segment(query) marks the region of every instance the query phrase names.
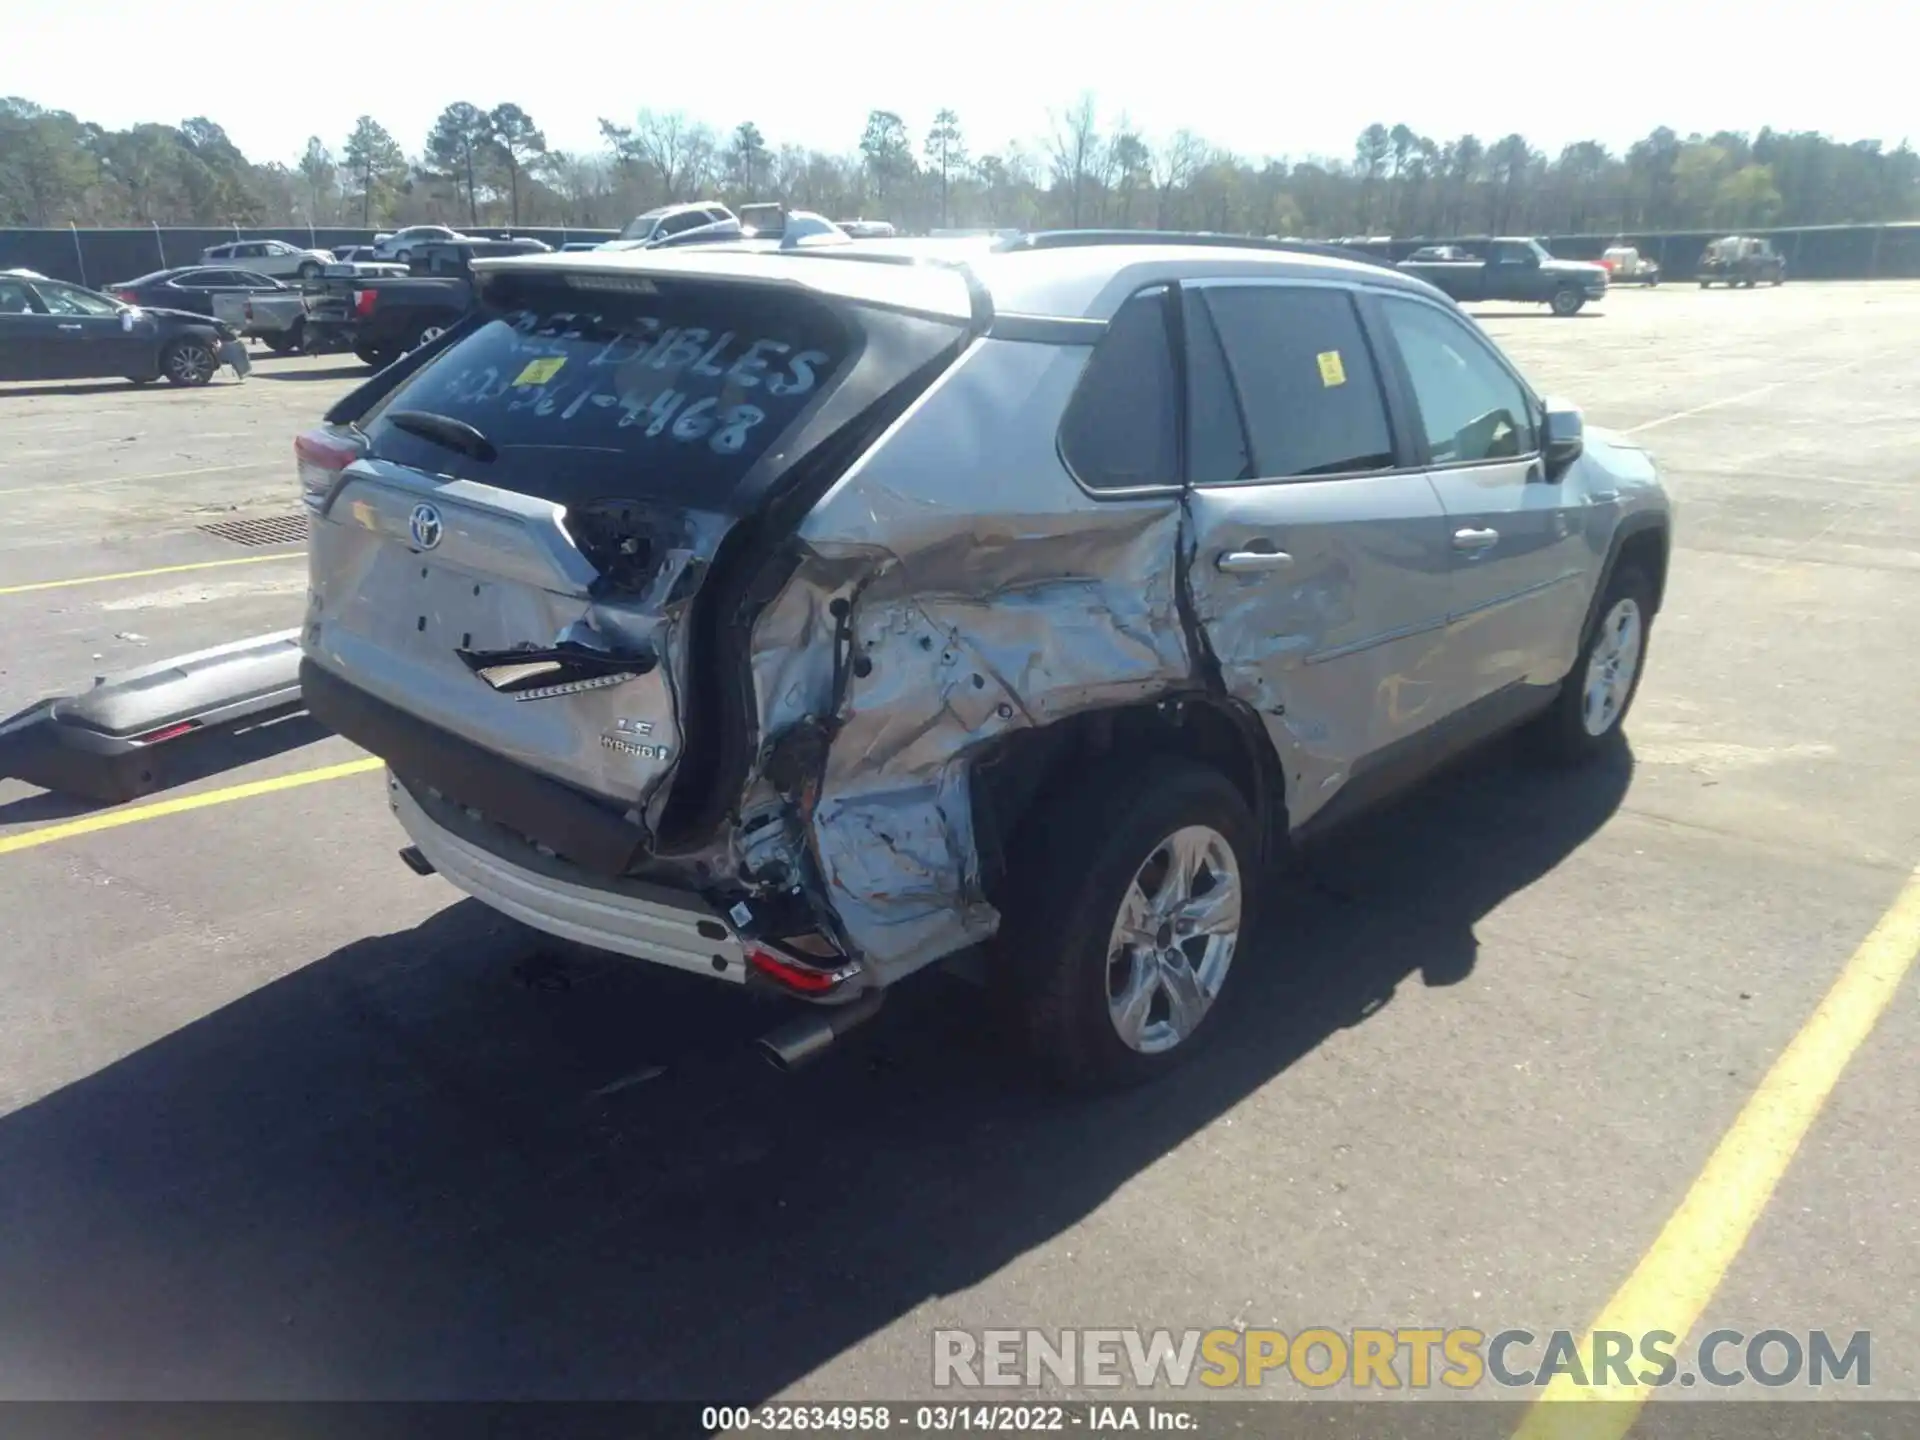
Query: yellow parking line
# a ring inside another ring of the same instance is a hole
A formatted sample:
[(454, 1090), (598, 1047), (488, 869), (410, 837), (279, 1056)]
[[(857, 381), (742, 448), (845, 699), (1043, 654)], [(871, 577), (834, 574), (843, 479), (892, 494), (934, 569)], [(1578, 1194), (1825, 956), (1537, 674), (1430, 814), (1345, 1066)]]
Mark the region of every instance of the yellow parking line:
[(136, 571), (77, 577), (0, 587), (0, 596), (10, 595), (110, 582), (142, 579), (205, 569), (255, 564), (273, 561), (305, 558), (305, 550), (179, 564)]
[(79, 836), (362, 773), (380, 768), (384, 761), (371, 757), (124, 809), (109, 811), (0, 838), (0, 856)]
[[(1915, 871), (1889, 910), (1854, 953), (1816, 1009), (1768, 1071), (1639, 1265), (1607, 1304), (1588, 1332), (1613, 1331), (1635, 1336), (1662, 1329), (1684, 1338), (1705, 1310), (1849, 1062), (1887, 1008), (1920, 953), (1920, 870)], [(1515, 1440), (1618, 1440), (1629, 1432), (1649, 1392), (1645, 1386), (1576, 1386), (1563, 1371), (1553, 1378), (1516, 1432)], [(1573, 1406), (1556, 1403), (1579, 1400), (1608, 1402)]]

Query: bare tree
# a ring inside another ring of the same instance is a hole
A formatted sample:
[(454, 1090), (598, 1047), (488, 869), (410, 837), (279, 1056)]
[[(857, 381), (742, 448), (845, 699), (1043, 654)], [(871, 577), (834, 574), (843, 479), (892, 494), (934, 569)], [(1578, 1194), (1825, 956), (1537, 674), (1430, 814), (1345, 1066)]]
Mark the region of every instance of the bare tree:
[(708, 180), (717, 147), (713, 133), (707, 126), (691, 121), (680, 111), (660, 113), (642, 109), (630, 134), (633, 155), (657, 174), (668, 202), (697, 198), (694, 191)]
[(1088, 181), (1097, 181), (1097, 170), (1103, 162), (1103, 141), (1099, 132), (1094, 97), (1086, 91), (1071, 108), (1054, 116), (1049, 141), (1049, 157), (1055, 184), (1068, 189), (1071, 227), (1082, 227)]
[(1156, 228), (1168, 228), (1171, 203), (1176, 193), (1185, 189), (1207, 161), (1209, 147), (1197, 134), (1182, 128), (1153, 153), (1150, 177), (1156, 193)]

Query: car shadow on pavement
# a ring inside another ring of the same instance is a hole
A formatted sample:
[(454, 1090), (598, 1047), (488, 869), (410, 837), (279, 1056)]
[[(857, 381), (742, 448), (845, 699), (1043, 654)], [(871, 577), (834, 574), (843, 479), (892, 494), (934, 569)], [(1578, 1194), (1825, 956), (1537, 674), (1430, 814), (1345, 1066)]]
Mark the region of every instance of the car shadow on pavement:
[(1265, 942), (1249, 951), (1215, 1045), (1162, 1084), (1115, 1096), (1076, 1099), (1033, 1088), (975, 992), (941, 975), (904, 987), (879, 1018), (807, 1071), (783, 1077), (747, 1051), (781, 1012), (709, 980), (613, 960), (543, 953), (525, 932), (470, 900), (449, 905), (415, 928), (347, 944), (0, 1120), (1, 1389), (18, 1397), (763, 1399), (903, 1320), (876, 1393), (927, 1393), (931, 1342), (907, 1316), (928, 1299), (971, 1288), (1096, 1210), (1113, 1192), (1343, 1027), (1364, 1023), (1408, 983), (1456, 984), (1474, 969), (1478, 920), (1568, 856), (1617, 809), (1631, 773), (1630, 756), (1581, 772), (1540, 772), (1500, 752), (1476, 760), (1318, 847), (1284, 887)]

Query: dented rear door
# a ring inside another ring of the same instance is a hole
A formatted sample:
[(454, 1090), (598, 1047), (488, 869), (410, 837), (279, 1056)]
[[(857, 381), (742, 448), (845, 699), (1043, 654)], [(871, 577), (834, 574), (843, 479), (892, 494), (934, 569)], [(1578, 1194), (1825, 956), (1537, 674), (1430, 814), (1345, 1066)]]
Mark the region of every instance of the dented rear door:
[(1448, 706), (1444, 651), (1450, 557), (1441, 502), (1423, 472), (1398, 466), (1384, 396), (1349, 292), (1337, 286), (1233, 282), (1190, 285), (1183, 305), (1188, 353), (1190, 588), (1195, 609), (1228, 691), (1258, 711), (1288, 768), (1291, 819), (1301, 824), (1361, 768), (1442, 716)]

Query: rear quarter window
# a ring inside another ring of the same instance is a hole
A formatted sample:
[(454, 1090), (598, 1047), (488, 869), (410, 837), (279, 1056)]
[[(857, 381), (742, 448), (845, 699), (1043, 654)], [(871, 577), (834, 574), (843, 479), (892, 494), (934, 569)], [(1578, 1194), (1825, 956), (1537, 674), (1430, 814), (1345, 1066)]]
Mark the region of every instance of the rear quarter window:
[[(754, 462), (842, 375), (857, 349), (852, 329), (823, 304), (800, 295), (724, 285), (684, 285), (651, 293), (565, 289), (554, 282), (501, 278), (479, 328), (398, 387), (364, 423), (375, 455), (434, 473), (457, 475), (570, 505), (611, 498), (641, 498), (704, 508), (724, 508)], [(388, 417), (401, 410), (427, 411), (459, 420), (481, 432), (498, 451), (489, 462), (440, 447), (392, 424)]]
[(1092, 354), (1060, 423), (1060, 453), (1076, 477), (1089, 489), (1110, 490), (1178, 483), (1176, 374), (1168, 320), (1168, 294), (1163, 286), (1133, 296), (1118, 309)]

